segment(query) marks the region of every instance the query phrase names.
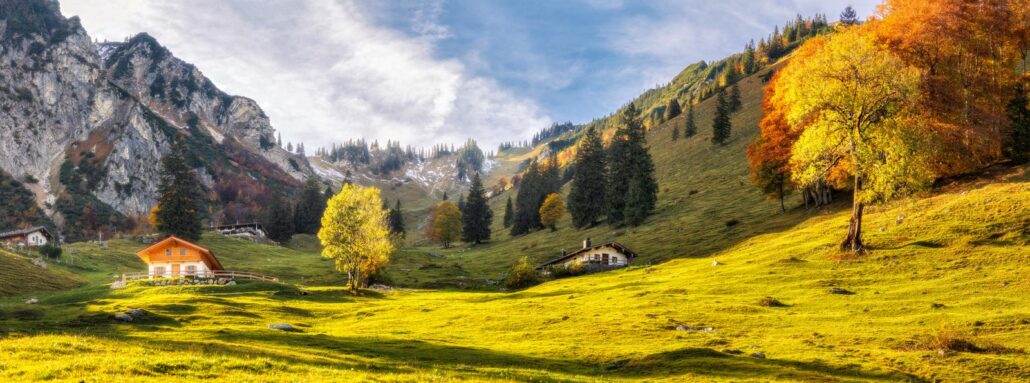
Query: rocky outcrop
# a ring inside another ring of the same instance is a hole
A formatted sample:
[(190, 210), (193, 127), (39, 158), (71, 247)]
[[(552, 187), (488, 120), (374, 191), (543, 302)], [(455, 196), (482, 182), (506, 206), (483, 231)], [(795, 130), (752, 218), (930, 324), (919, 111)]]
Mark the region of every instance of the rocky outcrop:
[(68, 188), (61, 183), (60, 168), (85, 156), (96, 163), (89, 174), (91, 195), (124, 215), (144, 214), (155, 204), (159, 161), (176, 135), (184, 135), (202, 155), (199, 172), (210, 189), (217, 175), (239, 175), (240, 179), (269, 180), (289, 186), (313, 173), (306, 160), (275, 145), (274, 132), (267, 116), (253, 100), (223, 93), (194, 66), (175, 57), (148, 34), (141, 34), (124, 43), (94, 43), (76, 18), (63, 18), (55, 1), (33, 0), (0, 0), (0, 168), (18, 179), (35, 179), (39, 182), (29, 184), (42, 208), (55, 215), (58, 196)]

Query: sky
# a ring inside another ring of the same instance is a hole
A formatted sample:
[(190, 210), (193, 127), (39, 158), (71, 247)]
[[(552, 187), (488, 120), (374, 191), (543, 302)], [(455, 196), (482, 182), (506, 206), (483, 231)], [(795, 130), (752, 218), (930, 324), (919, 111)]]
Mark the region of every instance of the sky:
[(687, 65), (703, 60), (716, 60), (742, 50), (748, 40), (758, 40), (797, 15), (825, 14), (834, 22), (845, 5), (853, 5), (862, 19), (874, 12), (877, 0), (726, 0), (717, 1), (527, 0), (516, 1), (492, 0), (364, 1), (332, 0), (63, 0), (60, 5), (65, 16), (77, 15), (94, 39), (118, 41), (145, 31), (180, 58), (195, 65), (223, 91), (257, 100), (285, 141), (303, 142), (308, 150), (351, 139), (392, 140), (417, 147), (475, 139), (487, 150), (504, 141), (524, 140), (554, 122), (583, 123), (609, 114), (647, 89), (666, 83)]

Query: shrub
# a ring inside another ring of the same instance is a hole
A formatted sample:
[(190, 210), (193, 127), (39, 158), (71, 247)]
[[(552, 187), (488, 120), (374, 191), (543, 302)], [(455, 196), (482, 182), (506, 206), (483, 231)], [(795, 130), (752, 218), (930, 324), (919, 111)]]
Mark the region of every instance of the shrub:
[(63, 251), (61, 247), (51, 243), (49, 243), (42, 246), (38, 249), (39, 254), (45, 258), (52, 259), (58, 258), (62, 255)]
[(504, 281), (504, 286), (508, 288), (514, 289), (526, 287), (534, 284), (538, 282), (538, 276), (536, 270), (529, 262), (528, 257), (522, 257), (519, 261), (514, 264), (509, 270)]
[(557, 279), (560, 278), (572, 277), (587, 274), (589, 271), (585, 264), (581, 262), (574, 262), (567, 265), (553, 265), (548, 267), (548, 271), (552, 277)]

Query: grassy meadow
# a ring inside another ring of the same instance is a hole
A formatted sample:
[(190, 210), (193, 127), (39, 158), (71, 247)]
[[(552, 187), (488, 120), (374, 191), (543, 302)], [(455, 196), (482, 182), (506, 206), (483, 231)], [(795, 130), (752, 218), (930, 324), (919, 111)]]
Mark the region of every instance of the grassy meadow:
[[(41, 294), (39, 305), (23, 305), (24, 295), (1, 300), (0, 381), (109, 381), (130, 378), (142, 381), (184, 381), (214, 379), (229, 381), (626, 381), (1022, 381), (1030, 377), (1030, 360), (1024, 350), (1030, 342), (1030, 284), (1024, 259), (1030, 251), (1030, 178), (1023, 167), (997, 176), (995, 182), (954, 184), (938, 195), (905, 200), (874, 209), (868, 217), (870, 256), (843, 260), (835, 250), (836, 234), (844, 231), (846, 212), (828, 212), (810, 217), (784, 231), (757, 235), (700, 258), (681, 258), (654, 265), (553, 281), (518, 292), (403, 289), (367, 292), (351, 297), (329, 280), (329, 266), (305, 242), (286, 249), (215, 237), (203, 239), (228, 267), (288, 275), (324, 275), (327, 279), (298, 288), (293, 284), (242, 283), (237, 286), (128, 287), (111, 291), (98, 276), (81, 288)], [(83, 268), (92, 267), (97, 275), (137, 266), (124, 252), (138, 246), (121, 239), (102, 252), (77, 247)], [(131, 323), (112, 322), (109, 315), (140, 307), (151, 313), (145, 320)], [(266, 328), (273, 323), (290, 323), (301, 331), (287, 332)], [(782, 307), (763, 305), (766, 296), (774, 298)], [(830, 294), (835, 286), (854, 294)]]

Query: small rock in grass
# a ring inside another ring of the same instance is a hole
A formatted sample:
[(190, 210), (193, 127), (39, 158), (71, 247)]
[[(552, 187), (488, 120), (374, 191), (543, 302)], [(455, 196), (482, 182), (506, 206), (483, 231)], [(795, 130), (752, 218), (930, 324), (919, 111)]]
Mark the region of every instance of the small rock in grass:
[(226, 281), (225, 286), (235, 286), (237, 284), (235, 280), (231, 280), (227, 282)]
[(854, 292), (838, 287), (834, 287), (829, 290), (830, 295), (831, 294), (844, 295), (851, 295), (855, 294)]
[(130, 315), (125, 313), (118, 313), (113, 316), (113, 319), (123, 322), (131, 322), (135, 319)]
[(136, 308), (138, 309), (131, 309), (126, 311), (125, 313), (134, 319), (140, 319), (144, 318), (149, 314), (146, 310), (140, 309)]
[(788, 305), (783, 303), (780, 301), (772, 297), (765, 297), (758, 302), (759, 306), (770, 307), (788, 307)]
[(38, 299), (36, 298), (32, 298), (25, 301), (25, 304), (36, 304), (38, 303)]
[(111, 289), (118, 289), (123, 288), (126, 286), (126, 282), (124, 281), (117, 281), (113, 283), (112, 282)]
[(905, 217), (903, 214), (900, 214), (896, 219), (896, 224), (900, 225), (904, 221)]
[(945, 308), (945, 305), (941, 303), (932, 303), (931, 306), (932, 309), (940, 309)]
[(290, 332), (299, 332), (300, 330), (289, 324), (283, 323), (280, 323), (276, 324), (272, 324), (268, 325), (268, 328), (273, 329)]
[(749, 356), (760, 359), (765, 359), (766, 357), (766, 355), (762, 352), (756, 352), (752, 354)]
[(723, 264), (716, 260), (713, 260), (712, 262), (712, 266), (718, 266)]
[(739, 355), (744, 353), (743, 351), (735, 349), (725, 349), (721, 352), (728, 354), (735, 355)]

